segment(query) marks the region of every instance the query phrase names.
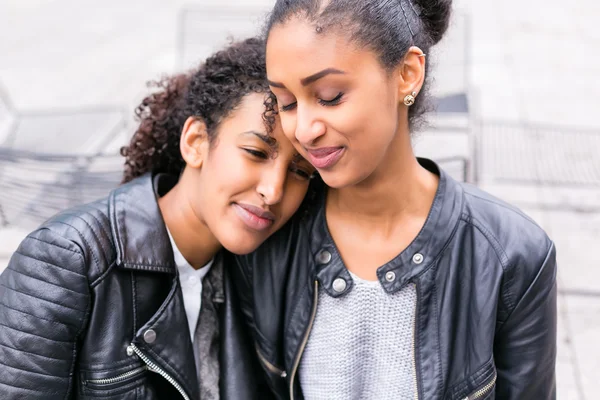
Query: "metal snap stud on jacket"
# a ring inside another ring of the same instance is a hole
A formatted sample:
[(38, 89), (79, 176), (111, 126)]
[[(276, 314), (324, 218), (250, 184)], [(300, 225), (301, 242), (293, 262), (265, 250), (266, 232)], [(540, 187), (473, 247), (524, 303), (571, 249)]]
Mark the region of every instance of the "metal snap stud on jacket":
[(339, 293), (343, 292), (346, 289), (347, 285), (346, 281), (345, 280), (341, 278), (336, 278), (338, 279), (335, 279), (332, 285), (332, 286), (334, 290), (335, 291)]
[(319, 252), (316, 258), (317, 262), (320, 264), (326, 264), (330, 262), (332, 257), (330, 252), (326, 250), (323, 250)]
[(385, 276), (386, 281), (391, 282), (395, 281), (396, 275), (393, 271), (390, 271), (386, 273)]
[(416, 253), (413, 257), (412, 259), (415, 264), (421, 264), (423, 262), (424, 258), (422, 254), (418, 253)]
[(150, 329), (149, 329), (145, 331), (143, 337), (145, 342), (149, 344), (153, 343), (156, 339), (156, 333), (154, 330)]

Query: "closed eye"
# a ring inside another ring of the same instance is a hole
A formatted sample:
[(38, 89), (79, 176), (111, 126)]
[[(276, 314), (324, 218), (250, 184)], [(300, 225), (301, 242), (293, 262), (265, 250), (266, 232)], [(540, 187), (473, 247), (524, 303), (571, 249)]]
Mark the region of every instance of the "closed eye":
[(334, 106), (340, 103), (340, 101), (344, 94), (345, 93), (341, 92), (339, 94), (332, 99), (329, 100), (319, 99), (319, 103), (324, 106)]
[(283, 105), (280, 107), (280, 111), (282, 112), (289, 111), (296, 107), (297, 103), (298, 102), (294, 102), (287, 105)]
[(250, 154), (251, 155), (257, 158), (266, 160), (267, 159), (269, 158), (268, 154), (262, 151), (252, 149), (244, 148), (243, 150)]
[(313, 176), (315, 174), (294, 166), (289, 167), (289, 171), (295, 174), (300, 180), (304, 180), (306, 181), (310, 180)]

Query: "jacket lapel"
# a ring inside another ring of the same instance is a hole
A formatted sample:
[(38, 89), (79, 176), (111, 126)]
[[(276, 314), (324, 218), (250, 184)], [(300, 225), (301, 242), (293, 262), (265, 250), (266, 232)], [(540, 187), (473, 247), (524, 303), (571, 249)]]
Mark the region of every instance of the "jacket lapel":
[(148, 174), (114, 190), (109, 197), (109, 211), (112, 233), (114, 237), (117, 251), (117, 264), (120, 268), (168, 273), (175, 273), (176, 269), (173, 260), (173, 252), (165, 225), (158, 204), (155, 188), (166, 191), (176, 184), (176, 178), (168, 175), (161, 174), (156, 176), (153, 181), (152, 175)]
[(160, 174), (153, 178), (149, 173), (113, 191), (109, 197), (109, 213), (112, 231), (117, 251), (117, 267), (134, 271), (167, 273), (172, 275), (168, 277), (145, 273), (132, 273), (134, 302), (134, 326), (135, 336), (132, 342), (147, 356), (179, 384), (192, 399), (199, 399), (199, 389), (193, 351), (183, 299), (171, 244), (157, 201), (158, 196), (167, 192), (176, 184), (177, 179), (171, 175)]
[[(189, 333), (188, 323), (178, 276), (174, 275), (172, 279), (171, 289), (163, 303), (155, 314), (142, 326), (137, 331), (133, 343), (180, 384), (192, 399), (199, 399), (199, 387), (194, 358), (194, 351)], [(151, 295), (145, 288), (139, 285), (136, 294), (136, 301), (141, 301)]]

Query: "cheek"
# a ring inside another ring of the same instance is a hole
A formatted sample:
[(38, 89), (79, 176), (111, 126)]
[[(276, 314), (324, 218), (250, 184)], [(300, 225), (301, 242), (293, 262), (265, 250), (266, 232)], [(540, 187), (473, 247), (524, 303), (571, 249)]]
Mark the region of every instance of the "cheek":
[(388, 144), (394, 136), (397, 129), (398, 117), (397, 106), (392, 98), (383, 89), (380, 95), (372, 92), (368, 93), (358, 101), (354, 102), (347, 112), (347, 118), (342, 122), (347, 129), (347, 132), (350, 139), (357, 144), (359, 148), (354, 150), (365, 150), (380, 147), (383, 143)]
[(295, 133), (296, 129), (296, 117), (288, 113), (283, 112), (279, 114), (280, 116), (281, 125), (284, 135), (293, 143), (297, 142), (296, 141)]
[(204, 182), (205, 186), (199, 189), (205, 193), (208, 202), (212, 202), (217, 207), (216, 201), (228, 203), (230, 198), (239, 194), (247, 190), (252, 187), (253, 181), (251, 178), (255, 172), (249, 162), (245, 161), (243, 156), (233, 151), (229, 151), (229, 155), (217, 151), (209, 157), (207, 161), (203, 166), (203, 172), (205, 176)]

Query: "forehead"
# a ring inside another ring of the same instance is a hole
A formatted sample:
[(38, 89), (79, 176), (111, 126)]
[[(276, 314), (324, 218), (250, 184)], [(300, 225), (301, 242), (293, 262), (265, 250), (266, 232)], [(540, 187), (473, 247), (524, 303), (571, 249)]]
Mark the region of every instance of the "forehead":
[(266, 127), (264, 123), (263, 116), (265, 109), (264, 100), (265, 102), (266, 95), (261, 93), (252, 93), (245, 96), (244, 97), (236, 108), (230, 112), (226, 119), (221, 122), (220, 127), (220, 132), (240, 129), (249, 130), (253, 130), (266, 133)]
[(219, 134), (230, 134), (234, 136), (251, 131), (259, 133), (274, 139), (275, 143), (278, 147), (282, 144), (291, 144), (282, 131), (280, 122), (278, 117), (274, 116), (274, 123), (272, 131), (268, 133), (263, 116), (266, 109), (265, 104), (266, 94), (260, 93), (251, 93), (244, 97), (236, 109), (231, 112), (227, 119), (222, 122), (220, 126)]
[(359, 48), (356, 44), (351, 43), (344, 35), (333, 30), (328, 30), (321, 33), (316, 33), (316, 25), (301, 18), (295, 17), (281, 24), (277, 24), (271, 29), (267, 42), (267, 72), (269, 80), (281, 82), (292, 76), (308, 76), (316, 72), (327, 68), (344, 66), (344, 71), (348, 72), (358, 67), (358, 63), (368, 62), (370, 58), (374, 58), (374, 54), (368, 50)]

